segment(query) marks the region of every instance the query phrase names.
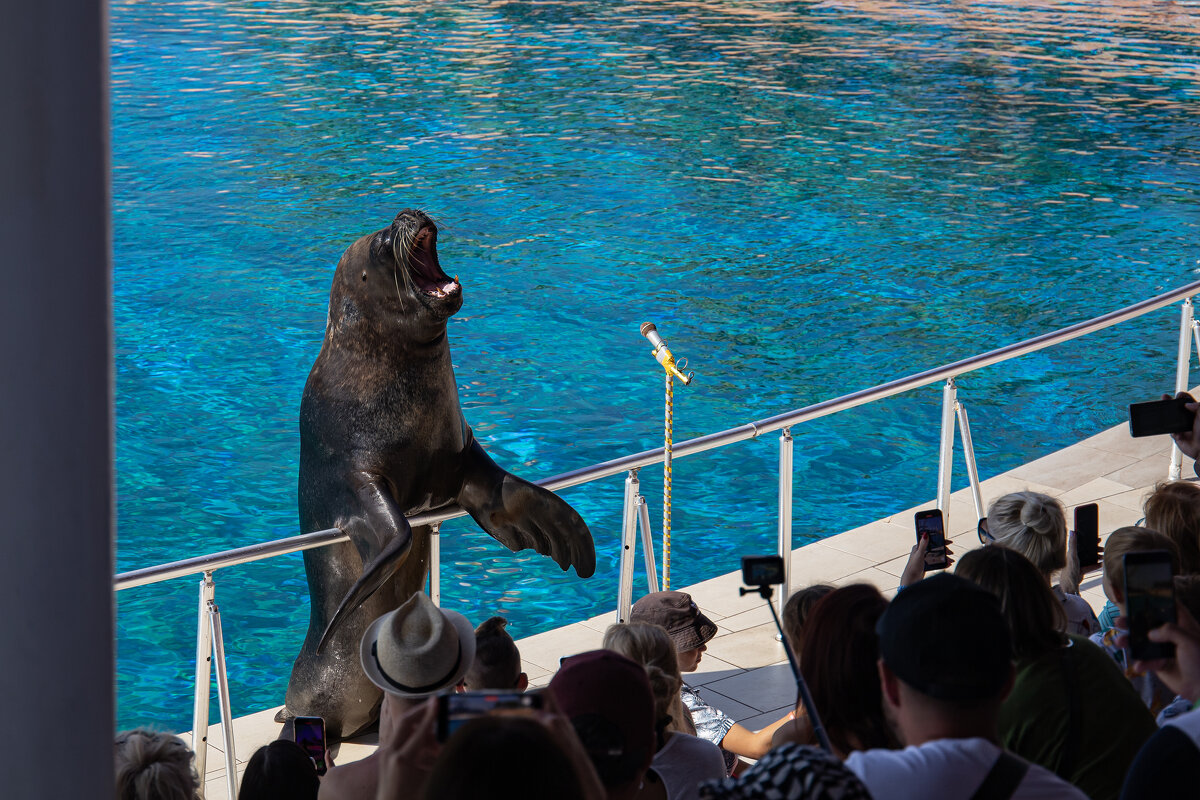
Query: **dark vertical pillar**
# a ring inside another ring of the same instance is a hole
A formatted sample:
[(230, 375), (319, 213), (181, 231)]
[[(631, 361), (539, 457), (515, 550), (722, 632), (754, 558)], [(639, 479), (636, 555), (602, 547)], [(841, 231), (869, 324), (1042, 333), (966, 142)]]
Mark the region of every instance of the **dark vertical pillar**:
[(113, 718), (113, 535), (107, 4), (101, 0), (14, 0), (5, 3), (0, 35), (0, 541), (0, 706), (3, 722), (3, 768), (0, 793), (9, 798), (111, 796)]

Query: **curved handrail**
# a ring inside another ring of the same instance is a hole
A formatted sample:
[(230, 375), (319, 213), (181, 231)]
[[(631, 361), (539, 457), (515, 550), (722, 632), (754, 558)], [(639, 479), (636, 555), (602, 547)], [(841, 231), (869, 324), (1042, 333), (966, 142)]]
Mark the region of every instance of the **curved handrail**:
[[(1108, 328), (1200, 293), (1200, 280), (1132, 305), (1056, 331), (862, 390), (715, 433), (694, 438), (674, 445), (673, 459), (703, 452), (882, 399), (1047, 348)], [(115, 578), (113, 588), (117, 591), (218, 569), (349, 540), (348, 536), (338, 529), (330, 529), (120, 573)], [(537, 483), (544, 488), (555, 491), (642, 468), (663, 461), (665, 448), (659, 447), (547, 478)], [(436, 511), (424, 512), (408, 518), (412, 526), (432, 524), (467, 515), (459, 506), (453, 506)]]

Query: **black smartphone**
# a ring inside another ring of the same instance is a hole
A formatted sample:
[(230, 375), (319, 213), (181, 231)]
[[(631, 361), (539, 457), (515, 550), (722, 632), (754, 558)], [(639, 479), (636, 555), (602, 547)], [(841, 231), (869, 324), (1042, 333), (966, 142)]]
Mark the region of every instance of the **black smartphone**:
[(1176, 605), (1174, 589), (1174, 577), (1169, 552), (1162, 550), (1128, 552), (1123, 556), (1126, 612), (1129, 624), (1129, 651), (1133, 660), (1148, 660), (1170, 658), (1174, 655), (1174, 644), (1169, 642), (1158, 643), (1148, 640), (1148, 632), (1164, 624), (1176, 621)]
[(437, 732), (438, 741), (446, 741), (463, 724), (473, 718), (490, 713), (528, 713), (543, 708), (543, 698), (540, 692), (497, 692), (481, 691), (477, 692), (453, 693), (443, 694), (438, 697)]
[(1085, 569), (1096, 566), (1099, 562), (1099, 534), (1098, 503), (1076, 506), (1074, 513), (1074, 528), (1076, 539), (1077, 552), (1081, 568)]
[(761, 586), (782, 584), (785, 578), (783, 561), (782, 557), (776, 555), (772, 556), (743, 556), (742, 563), (743, 583), (749, 586)]
[(930, 571), (944, 569), (949, 565), (946, 552), (943, 514), (939, 508), (917, 512), (915, 516), (916, 536), (919, 543), (923, 535), (928, 534), (929, 542), (925, 557), (924, 571)]
[(1138, 437), (1187, 432), (1193, 429), (1195, 413), (1185, 408), (1185, 403), (1194, 402), (1190, 397), (1184, 397), (1129, 405), (1129, 429), (1131, 437)]
[(295, 741), (301, 746), (314, 762), (318, 775), (324, 775), (327, 770), (325, 754), (326, 750), (326, 737), (324, 719), (319, 716), (297, 716), (294, 721)]

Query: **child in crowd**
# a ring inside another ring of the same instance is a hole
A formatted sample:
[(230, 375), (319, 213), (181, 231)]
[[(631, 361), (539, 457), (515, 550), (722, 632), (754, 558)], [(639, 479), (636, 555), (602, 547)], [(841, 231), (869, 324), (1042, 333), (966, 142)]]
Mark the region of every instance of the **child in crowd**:
[[(1164, 535), (1148, 528), (1131, 526), (1118, 529), (1107, 538), (1103, 558), (1103, 586), (1105, 594), (1123, 617), (1126, 613), (1124, 593), (1124, 572), (1123, 559), (1126, 553), (1149, 550), (1164, 550), (1171, 554), (1172, 572), (1179, 572), (1178, 551), (1174, 542)], [(1117, 638), (1123, 631), (1114, 627), (1089, 638), (1108, 653), (1122, 669), (1138, 694), (1153, 714), (1159, 717), (1159, 723), (1188, 709), (1190, 704), (1177, 698), (1173, 691), (1152, 674), (1135, 669), (1128, 661), (1125, 649), (1116, 645)]]
[(680, 692), (682, 681), (674, 644), (663, 627), (641, 623), (612, 624), (605, 633), (602, 645), (644, 666), (654, 697), (655, 721), (655, 752), (650, 769), (645, 776), (643, 790), (667, 800), (696, 800), (698, 781), (722, 778), (726, 773), (724, 760), (719, 748), (711, 742), (697, 737), (690, 715), (682, 704)]
[(116, 734), (114, 746), (115, 766), (115, 797), (119, 800), (197, 800), (199, 781), (194, 764), (194, 754), (180, 738), (171, 734), (140, 728)]
[(494, 615), (475, 629), (476, 644), (475, 658), (460, 687), (466, 691), (476, 691), (488, 689), (524, 692), (528, 686), (528, 676), (522, 669), (520, 653), (511, 636), (506, 630), (507, 619)]
[(238, 800), (317, 800), (320, 782), (313, 760), (301, 746), (291, 740), (279, 739), (259, 748), (252, 756), (245, 769), (238, 794)]
[(1062, 606), (1066, 616), (1066, 633), (1087, 636), (1100, 632), (1101, 627), (1090, 605), (1077, 594), (1066, 592), (1053, 581), (1054, 575), (1067, 566), (1067, 540), (1066, 519), (1062, 504), (1054, 498), (1037, 492), (1023, 491), (1008, 494), (993, 502), (988, 511), (987, 529), (995, 545), (1015, 550), (1035, 565)]
[[(649, 593), (634, 604), (629, 621), (659, 625), (667, 631), (676, 647), (680, 672), (692, 672), (697, 669), (708, 642), (716, 635), (717, 627), (698, 607), (689, 594), (675, 591)], [(724, 752), (727, 769), (732, 773), (738, 765), (737, 755), (757, 759), (768, 753), (775, 730), (794, 716), (790, 713), (760, 731), (751, 731), (707, 703), (694, 688), (684, 682), (681, 692), (683, 702), (691, 714), (698, 736), (720, 746)]]
[(804, 637), (804, 627), (813, 609), (820, 600), (835, 590), (834, 586), (827, 584), (816, 584), (798, 590), (788, 598), (782, 613), (782, 626), (793, 653), (798, 658), (802, 648)]
[(1178, 574), (1200, 574), (1200, 486), (1190, 481), (1170, 481), (1158, 484), (1143, 505), (1146, 527), (1159, 531), (1176, 544), (1180, 563)]

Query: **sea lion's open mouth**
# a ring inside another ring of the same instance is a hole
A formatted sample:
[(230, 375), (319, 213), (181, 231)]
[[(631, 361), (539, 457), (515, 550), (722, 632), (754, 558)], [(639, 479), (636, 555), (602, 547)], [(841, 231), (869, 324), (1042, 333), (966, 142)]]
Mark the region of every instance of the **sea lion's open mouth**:
[(452, 279), (444, 273), (440, 267), (436, 249), (436, 228), (427, 225), (421, 229), (414, 239), (409, 251), (407, 262), (409, 276), (417, 288), (427, 295), (438, 298), (445, 298), (458, 293), (462, 289), (456, 277)]

